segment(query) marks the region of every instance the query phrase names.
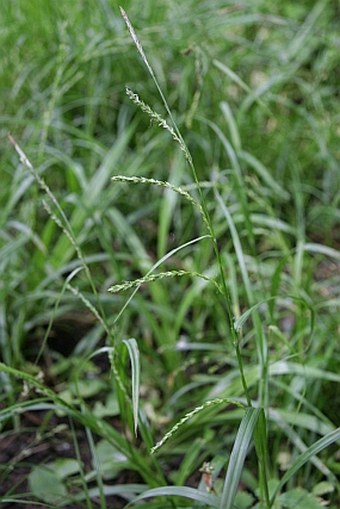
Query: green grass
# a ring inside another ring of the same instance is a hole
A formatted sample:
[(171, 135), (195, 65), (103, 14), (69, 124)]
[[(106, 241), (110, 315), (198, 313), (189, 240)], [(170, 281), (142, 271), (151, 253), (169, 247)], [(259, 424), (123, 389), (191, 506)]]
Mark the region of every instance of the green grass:
[(122, 2), (123, 12), (114, 0), (61, 1), (13, 0), (5, 5), (0, 26), (2, 102), (0, 114), (3, 153), (0, 222), (0, 446), (0, 500), (4, 507), (22, 506), (103, 508), (144, 506), (152, 508), (307, 508), (336, 507), (339, 502), (339, 383), (339, 175), (337, 69), (339, 62), (337, 23), (339, 9), (333, 1), (275, 3), (267, 0), (237, 2), (208, 1)]

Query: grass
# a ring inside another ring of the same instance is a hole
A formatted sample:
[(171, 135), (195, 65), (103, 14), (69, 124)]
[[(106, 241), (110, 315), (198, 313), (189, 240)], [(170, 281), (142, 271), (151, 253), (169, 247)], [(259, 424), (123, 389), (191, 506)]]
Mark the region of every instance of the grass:
[(339, 500), (339, 456), (336, 446), (340, 440), (337, 386), (339, 382), (339, 218), (338, 121), (336, 68), (339, 64), (337, 26), (338, 7), (332, 1), (275, 4), (268, 0), (238, 2), (162, 2), (162, 9), (153, 2), (124, 2), (121, 11), (115, 1), (91, 0), (81, 3), (12, 0), (4, 9), (1, 29), (3, 104), (0, 114), (3, 149), (0, 225), (0, 380), (2, 385), (0, 411), (0, 500), (4, 507), (130, 507), (294, 508), (337, 507)]

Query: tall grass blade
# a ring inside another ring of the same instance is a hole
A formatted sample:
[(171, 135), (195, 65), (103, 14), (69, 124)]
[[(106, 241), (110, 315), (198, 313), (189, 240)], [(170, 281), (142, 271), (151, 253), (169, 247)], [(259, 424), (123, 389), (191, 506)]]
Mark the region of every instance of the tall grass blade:
[(219, 509), (231, 509), (233, 506), (239, 484), (242, 471), (248, 448), (254, 432), (257, 423), (262, 410), (253, 408), (247, 408), (241, 422), (234, 444), (224, 482), (222, 496), (220, 502)]
[(260, 497), (261, 501), (265, 501), (265, 504), (268, 509), (270, 503), (269, 499), (268, 480), (268, 445), (267, 424), (265, 412), (261, 409), (259, 418), (257, 422), (254, 434), (254, 441), (257, 455), (258, 459), (259, 469), (259, 481)]
[(137, 434), (138, 421), (139, 405), (140, 379), (140, 355), (138, 346), (137, 342), (133, 337), (127, 340), (123, 340), (123, 342), (126, 346), (128, 350), (129, 355), (131, 364), (132, 382), (132, 404), (133, 408), (134, 428), (135, 434)]

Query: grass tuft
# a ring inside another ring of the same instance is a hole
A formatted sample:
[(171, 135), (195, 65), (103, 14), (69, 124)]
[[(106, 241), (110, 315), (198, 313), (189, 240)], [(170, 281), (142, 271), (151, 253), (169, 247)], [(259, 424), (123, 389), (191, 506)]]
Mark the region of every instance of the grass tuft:
[(189, 507), (290, 509), (339, 507), (339, 432), (339, 262), (338, 81), (338, 6), (327, 0), (314, 2), (230, 1), (143, 2), (129, 2), (122, 8), (108, 0), (80, 2), (33, 0), (13, 0), (4, 4), (0, 23), (2, 100), (0, 118), (4, 143), (0, 197), (0, 504), (6, 508), (16, 505), (83, 508), (147, 506), (154, 509)]

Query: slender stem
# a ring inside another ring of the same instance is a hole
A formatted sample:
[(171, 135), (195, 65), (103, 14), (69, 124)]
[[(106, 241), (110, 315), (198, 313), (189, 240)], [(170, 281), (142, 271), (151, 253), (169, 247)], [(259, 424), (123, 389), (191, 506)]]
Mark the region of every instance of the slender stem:
[[(222, 289), (225, 299), (226, 307), (232, 339), (235, 350), (243, 388), (248, 406), (252, 406), (244, 371), (242, 356), (241, 355), (239, 334), (234, 327), (234, 319), (232, 311), (231, 297), (225, 279), (223, 263), (221, 253), (218, 247), (217, 240), (211, 218), (207, 207), (206, 202), (190, 152), (172, 116), (171, 117), (178, 135), (185, 148), (188, 162), (198, 189), (200, 200), (206, 223), (213, 242), (213, 247), (218, 264), (222, 283)], [(167, 105), (165, 98), (163, 100)], [(168, 111), (170, 113), (169, 108)]]
[(213, 245), (215, 254), (219, 267), (222, 283), (222, 287), (224, 295), (232, 338), (235, 349), (243, 387), (248, 405), (251, 406), (251, 402), (244, 372), (242, 359), (239, 346), (239, 336), (237, 331), (235, 330), (231, 304), (231, 298), (225, 280), (223, 265), (221, 254), (217, 244), (217, 240), (201, 186), (196, 171), (191, 154), (182, 136), (156, 76), (145, 54), (143, 48), (127, 15), (123, 8), (119, 8), (124, 19), (133, 41), (156, 87), (171, 121), (174, 127), (174, 130), (177, 136), (176, 139), (184, 153), (193, 175), (194, 180), (197, 186), (205, 221), (213, 241)]

